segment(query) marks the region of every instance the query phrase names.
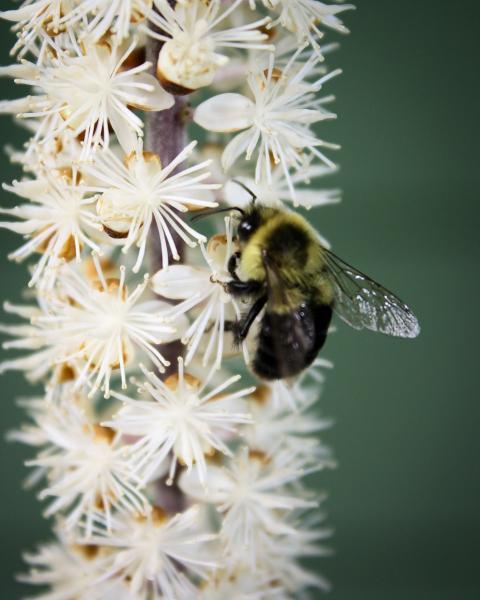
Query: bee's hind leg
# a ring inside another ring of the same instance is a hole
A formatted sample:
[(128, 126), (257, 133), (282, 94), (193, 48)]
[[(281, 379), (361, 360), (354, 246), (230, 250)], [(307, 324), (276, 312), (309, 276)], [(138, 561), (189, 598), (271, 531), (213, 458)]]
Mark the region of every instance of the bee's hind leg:
[(233, 333), (235, 344), (240, 345), (245, 340), (252, 325), (259, 314), (264, 307), (267, 301), (267, 295), (264, 295), (257, 299), (248, 312), (238, 321), (229, 321), (225, 322), (225, 331), (230, 331)]

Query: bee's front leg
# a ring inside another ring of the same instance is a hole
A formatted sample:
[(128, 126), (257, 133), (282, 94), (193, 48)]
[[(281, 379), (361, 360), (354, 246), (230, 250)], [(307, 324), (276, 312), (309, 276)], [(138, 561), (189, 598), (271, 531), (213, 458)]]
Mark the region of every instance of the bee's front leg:
[(238, 321), (229, 321), (225, 322), (225, 331), (232, 331), (234, 338), (235, 345), (240, 345), (245, 339), (253, 323), (264, 307), (267, 301), (267, 295), (261, 295), (251, 307), (247, 314), (246, 314)]
[(230, 256), (228, 263), (228, 271), (234, 280), (239, 280), (239, 278), (236, 271), (237, 269), (238, 263), (238, 259), (239, 261), (241, 255), (239, 251), (236, 252)]

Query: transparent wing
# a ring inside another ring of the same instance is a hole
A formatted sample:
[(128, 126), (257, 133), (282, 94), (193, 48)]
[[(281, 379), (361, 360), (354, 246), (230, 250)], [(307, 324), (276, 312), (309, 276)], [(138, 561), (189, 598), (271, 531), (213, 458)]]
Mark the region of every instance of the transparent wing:
[(328, 250), (324, 249), (327, 271), (334, 289), (334, 310), (345, 322), (356, 329), (366, 328), (371, 330), (398, 337), (413, 338), (419, 335), (420, 327), (417, 319), (408, 306), (392, 293), (368, 277), (345, 262)]

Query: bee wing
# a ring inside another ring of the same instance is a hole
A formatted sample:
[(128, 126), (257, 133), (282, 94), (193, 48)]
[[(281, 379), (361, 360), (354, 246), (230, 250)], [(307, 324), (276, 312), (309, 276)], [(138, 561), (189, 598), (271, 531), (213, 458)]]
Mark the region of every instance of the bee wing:
[(392, 293), (370, 278), (342, 260), (331, 252), (323, 248), (326, 267), (334, 292), (334, 303), (333, 307), (342, 320), (357, 330), (365, 328), (396, 337), (414, 338), (418, 336), (420, 332), (419, 322), (408, 306)]

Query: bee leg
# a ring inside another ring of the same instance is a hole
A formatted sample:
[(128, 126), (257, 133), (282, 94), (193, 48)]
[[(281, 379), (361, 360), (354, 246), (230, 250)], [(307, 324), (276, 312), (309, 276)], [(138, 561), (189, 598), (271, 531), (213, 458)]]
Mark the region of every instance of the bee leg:
[(243, 341), (246, 337), (252, 325), (259, 314), (264, 307), (267, 301), (267, 296), (266, 294), (257, 299), (249, 311), (239, 322), (239, 338)]
[(263, 286), (261, 282), (254, 280), (241, 281), (240, 279), (233, 279), (225, 284), (224, 287), (226, 292), (234, 296), (250, 296), (258, 294), (262, 290)]
[(267, 295), (264, 295), (257, 299), (248, 312), (240, 321), (229, 321), (225, 323), (225, 330), (233, 332), (235, 344), (239, 345), (247, 336), (251, 326), (267, 302)]
[(237, 267), (240, 256), (241, 255), (239, 251), (238, 251), (231, 255), (229, 259), (228, 264), (228, 271), (234, 280), (238, 280), (239, 278), (236, 272)]

